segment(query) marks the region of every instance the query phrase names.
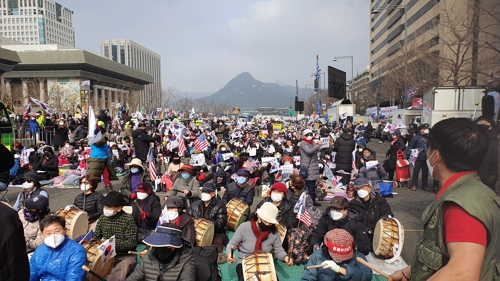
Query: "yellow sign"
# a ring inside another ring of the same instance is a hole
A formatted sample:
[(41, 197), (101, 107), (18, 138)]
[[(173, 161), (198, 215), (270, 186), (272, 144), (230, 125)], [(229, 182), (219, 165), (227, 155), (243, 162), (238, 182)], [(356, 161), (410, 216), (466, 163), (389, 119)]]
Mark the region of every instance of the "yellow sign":
[(273, 130), (281, 130), (282, 128), (282, 124), (278, 123), (273, 123)]

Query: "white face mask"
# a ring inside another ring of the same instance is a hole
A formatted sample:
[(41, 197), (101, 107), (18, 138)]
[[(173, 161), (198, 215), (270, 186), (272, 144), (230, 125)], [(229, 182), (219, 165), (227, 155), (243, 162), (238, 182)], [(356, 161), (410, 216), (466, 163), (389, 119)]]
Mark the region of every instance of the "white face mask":
[(65, 235), (61, 234), (53, 234), (53, 235), (46, 237), (44, 240), (45, 245), (54, 249), (58, 247), (65, 239)]
[(148, 194), (143, 192), (137, 192), (137, 197), (139, 200), (143, 200), (147, 198), (148, 196)]
[(306, 140), (310, 141), (314, 138), (312, 136), (308, 136), (307, 135)]
[(118, 150), (112, 150), (112, 152), (114, 156), (118, 156), (119, 155)]
[(87, 184), (83, 183), (80, 185), (80, 189), (83, 191), (88, 191), (90, 188), (91, 187), (90, 184)]
[(206, 202), (211, 200), (212, 198), (212, 196), (208, 193), (202, 192), (200, 197), (202, 201)]
[(60, 126), (64, 125), (64, 122), (60, 122), (59, 124)]
[(336, 221), (341, 219), (343, 216), (344, 215), (340, 212), (335, 210), (331, 210), (333, 211), (330, 211), (330, 215), (332, 218), (332, 219)]
[(434, 167), (438, 164), (436, 163), (433, 167), (430, 163), (430, 160), (434, 154), (435, 152), (434, 150), (430, 157), (426, 160), (426, 163), (428, 167), (429, 173), (432, 179), (435, 179), (433, 175), (433, 173)]
[(167, 211), (167, 216), (169, 221), (173, 221), (176, 220), (179, 215), (180, 214), (176, 211)]
[(268, 166), (268, 165), (267, 161), (266, 163), (262, 163), (262, 167), (264, 167), (264, 168)]
[(107, 217), (110, 217), (114, 215), (114, 210), (106, 209), (104, 207), (103, 211), (103, 215)]
[(369, 193), (369, 192), (363, 189), (361, 189), (357, 191), (357, 195), (361, 198), (363, 199), (367, 197)]
[(425, 129), (424, 132), (424, 134), (429, 134), (429, 130), (427, 129)]
[(280, 193), (271, 193), (271, 200), (274, 202), (281, 202), (283, 198), (283, 195)]
[(361, 152), (364, 150), (362, 148), (358, 148), (358, 151)]
[(220, 151), (221, 150), (222, 151), (226, 151), (226, 148), (225, 147), (221, 147)]
[(66, 144), (65, 147), (68, 148), (71, 146), (68, 144)]
[(28, 190), (32, 188), (33, 188), (34, 184), (33, 182), (24, 182), (23, 185), (23, 189)]

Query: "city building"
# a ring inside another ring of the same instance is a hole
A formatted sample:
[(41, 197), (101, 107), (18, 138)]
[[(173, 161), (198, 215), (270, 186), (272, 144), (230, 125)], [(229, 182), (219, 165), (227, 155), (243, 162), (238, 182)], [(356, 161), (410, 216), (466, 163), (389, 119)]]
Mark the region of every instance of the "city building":
[(73, 11), (72, 11), (52, 0), (0, 0), (0, 35), (7, 38), (31, 45), (55, 44), (63, 46), (75, 47), (75, 38), (72, 20)]
[(145, 86), (143, 91), (140, 92), (140, 108), (149, 111), (154, 108), (162, 107), (161, 100), (162, 91), (161, 82), (161, 57), (160, 55), (129, 39), (106, 39), (100, 41), (100, 49), (102, 55), (114, 61), (140, 70), (149, 74), (153, 77), (153, 83)]
[(370, 96), (369, 85), (370, 72), (370, 68), (368, 65), (362, 72), (358, 74), (351, 80), (349, 80), (349, 84), (346, 88), (347, 96), (349, 96), (352, 102), (356, 104), (356, 112), (362, 115), (367, 107), (375, 105), (375, 100)]

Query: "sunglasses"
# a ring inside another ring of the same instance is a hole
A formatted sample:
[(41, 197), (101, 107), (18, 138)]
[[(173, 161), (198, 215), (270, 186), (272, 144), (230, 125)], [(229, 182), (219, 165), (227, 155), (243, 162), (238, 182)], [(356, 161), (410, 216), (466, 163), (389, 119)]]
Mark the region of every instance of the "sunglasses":
[(24, 182), (30, 183), (34, 181), (28, 179), (24, 179), (23, 183)]

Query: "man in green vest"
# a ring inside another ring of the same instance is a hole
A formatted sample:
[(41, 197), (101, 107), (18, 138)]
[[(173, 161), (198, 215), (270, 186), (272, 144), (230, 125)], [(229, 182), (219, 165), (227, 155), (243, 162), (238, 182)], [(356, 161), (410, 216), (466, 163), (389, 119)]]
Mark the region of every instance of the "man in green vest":
[(392, 274), (390, 281), (423, 280), (500, 280), (500, 198), (489, 188), (482, 183), (476, 172), (488, 148), (488, 137), (485, 131), (467, 118), (451, 118), (438, 122), (431, 130), (428, 138), (427, 163), (431, 177), (439, 181), (442, 186), (434, 201), (427, 207), (422, 216), (424, 232), (418, 243), (411, 266), (407, 267)]

